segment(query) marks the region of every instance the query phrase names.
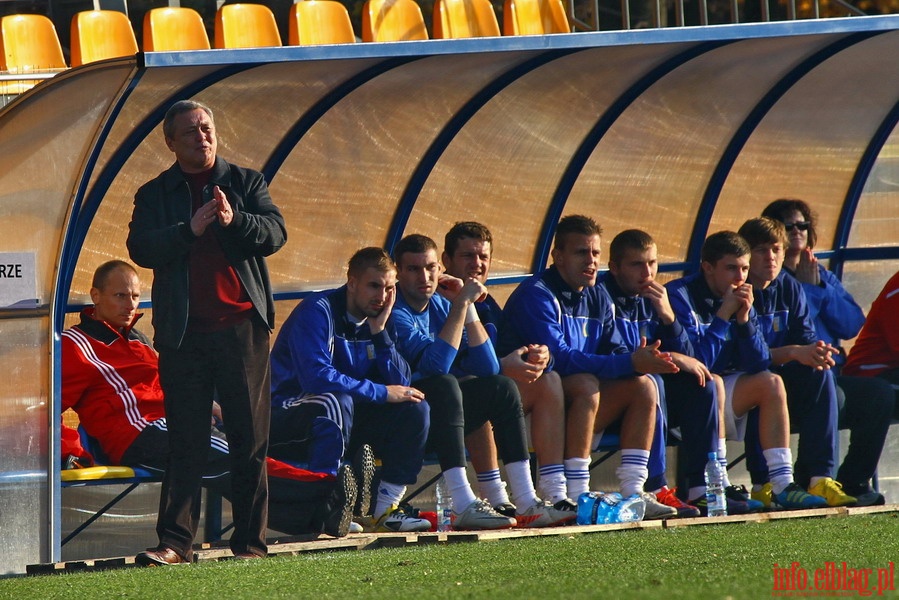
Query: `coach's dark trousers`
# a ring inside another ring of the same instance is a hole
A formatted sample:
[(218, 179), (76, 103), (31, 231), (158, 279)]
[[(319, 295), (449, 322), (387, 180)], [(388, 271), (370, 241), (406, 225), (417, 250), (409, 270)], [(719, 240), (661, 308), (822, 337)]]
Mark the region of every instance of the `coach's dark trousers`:
[(265, 465), (269, 427), (270, 403), (269, 337), (268, 328), (251, 318), (222, 330), (208, 333), (188, 332), (178, 349), (160, 348), (159, 368), (169, 432), (169, 465), (163, 480), (157, 529), (160, 543), (188, 557), (199, 522), (201, 482), (205, 457), (208, 451), (212, 401), (215, 396), (220, 404), (230, 450), (234, 528), (230, 541), (233, 553), (267, 554), (265, 536), (268, 514), (268, 492)]

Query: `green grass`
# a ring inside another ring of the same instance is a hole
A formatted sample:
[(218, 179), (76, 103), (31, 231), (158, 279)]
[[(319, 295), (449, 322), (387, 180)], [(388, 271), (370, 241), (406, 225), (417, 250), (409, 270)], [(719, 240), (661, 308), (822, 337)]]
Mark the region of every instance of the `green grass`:
[[(0, 598), (28, 599), (129, 598), (252, 598), (256, 599), (289, 598), (560, 598), (658, 599), (772, 598), (774, 562), (786, 567), (797, 560), (813, 580), (815, 569), (824, 568), (826, 562), (847, 563), (850, 569), (874, 569), (874, 579), (868, 586), (876, 586), (876, 571), (899, 559), (899, 512), (827, 518), (813, 518), (583, 534), (361, 551), (349, 551), (273, 557), (260, 561), (199, 563), (192, 566), (149, 569), (130, 568), (103, 572), (18, 578), (0, 580)], [(883, 597), (899, 597), (899, 591), (887, 591)]]

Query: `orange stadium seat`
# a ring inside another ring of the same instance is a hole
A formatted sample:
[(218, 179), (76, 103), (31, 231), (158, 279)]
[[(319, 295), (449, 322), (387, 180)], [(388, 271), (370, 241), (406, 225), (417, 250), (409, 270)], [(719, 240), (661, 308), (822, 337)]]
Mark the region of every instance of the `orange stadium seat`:
[[(67, 68), (56, 30), (51, 21), (44, 15), (24, 14), (22, 15), (8, 15), (0, 18), (0, 70), (15, 73), (43, 73), (63, 70)], [(22, 93), (36, 85), (37, 80), (0, 82), (0, 94), (11, 95)]]
[(193, 9), (182, 7), (165, 7), (152, 9), (145, 13), (143, 24), (143, 46), (145, 51), (177, 51), (210, 49), (210, 43), (200, 14)]
[(258, 4), (232, 4), (223, 6), (216, 12), (215, 23), (214, 44), (216, 48), (238, 48), (277, 47), (282, 45), (281, 39), (273, 13), (267, 6)]
[(105, 59), (133, 55), (138, 52), (137, 42), (130, 21), (123, 12), (104, 10), (92, 10), (77, 13), (72, 19), (71, 30), (71, 61), (73, 67)]
[(42, 71), (67, 68), (60, 43), (53, 23), (46, 16), (33, 14), (5, 15), (0, 21), (0, 69), (14, 71)]
[(433, 14), (433, 32), (435, 38), (462, 38), (500, 36), (499, 25), (492, 5), (489, 0), (437, 0)]
[(417, 3), (413, 0), (367, 0), (363, 6), (362, 19), (362, 35), (363, 41), (370, 42), (402, 41), (411, 40), (428, 40), (428, 34), (421, 10)]
[(503, 35), (539, 35), (557, 33), (569, 33), (571, 29), (561, 0), (505, 0), (503, 13), (504, 19)]
[(292, 5), (290, 12), (289, 25), (289, 45), (299, 45), (354, 43), (356, 39), (347, 10), (343, 4), (333, 0), (302, 0)]

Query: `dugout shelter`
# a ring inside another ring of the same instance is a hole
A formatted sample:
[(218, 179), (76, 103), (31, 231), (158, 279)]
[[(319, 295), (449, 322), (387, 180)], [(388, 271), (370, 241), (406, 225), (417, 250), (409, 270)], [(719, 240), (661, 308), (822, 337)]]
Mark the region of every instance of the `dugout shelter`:
[[(165, 110), (173, 101), (193, 97), (214, 109), (221, 157), (263, 171), (288, 225), (288, 244), (269, 261), (281, 321), (304, 294), (344, 282), (346, 260), (355, 249), (370, 245), (390, 247), (404, 235), (418, 231), (439, 240), (458, 219), (487, 223), (496, 238), (491, 283), (501, 301), (527, 275), (547, 265), (555, 223), (563, 214), (584, 213), (600, 221), (607, 241), (624, 228), (641, 227), (656, 237), (665, 278), (696, 269), (703, 239), (716, 229), (734, 229), (779, 196), (806, 199), (820, 214), (818, 251), (865, 309), (899, 264), (899, 15), (725, 26), (471, 39), (139, 54), (75, 67), (44, 82), (0, 110), (0, 365), (0, 533), (6, 549), (0, 556), (0, 574), (22, 573), (26, 564), (60, 561), (59, 336), (87, 302), (93, 268), (105, 260), (128, 257), (125, 240), (135, 189), (172, 164), (160, 128)], [(146, 313), (152, 274), (142, 271)]]

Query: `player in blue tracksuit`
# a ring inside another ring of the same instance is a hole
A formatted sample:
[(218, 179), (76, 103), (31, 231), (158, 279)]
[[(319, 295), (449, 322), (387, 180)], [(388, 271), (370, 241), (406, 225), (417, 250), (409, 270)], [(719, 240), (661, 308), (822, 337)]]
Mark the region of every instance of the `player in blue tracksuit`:
[(449, 373), (457, 377), (473, 376), (478, 377), (490, 377), (499, 373), (499, 362), (490, 339), (480, 344), (470, 346), (467, 342), (467, 335), (465, 331), (461, 332), (462, 340), (460, 346), (456, 348), (442, 339), (437, 335), (449, 316), (451, 308), (451, 302), (442, 296), (436, 294), (431, 297), (425, 310), (420, 312), (412, 310), (401, 291), (396, 305), (397, 313), (395, 317), (398, 329), (402, 335), (400, 342), (403, 355), (409, 357), (415, 368), (411, 379), (416, 380), (431, 376)]
[(755, 374), (765, 370), (770, 363), (770, 356), (764, 338), (760, 335), (756, 314), (751, 309), (747, 321), (742, 323), (732, 320), (725, 320), (717, 315), (723, 304), (723, 298), (711, 289), (702, 271), (672, 281), (666, 285), (671, 303), (679, 320), (684, 325), (697, 359), (708, 365), (713, 373), (741, 372)]
[[(658, 271), (657, 248), (653, 238), (644, 231), (633, 229), (620, 232), (610, 243), (609, 272), (598, 276), (598, 285), (605, 289), (614, 303), (616, 326), (626, 346), (633, 352), (645, 341), (661, 340), (660, 350), (670, 352), (681, 372), (675, 374), (652, 375), (658, 386), (660, 403), (649, 463), (649, 478), (645, 485), (646, 490), (653, 491), (661, 502), (677, 509), (679, 517), (699, 516), (701, 509), (682, 502), (667, 485), (665, 451), (669, 422), (679, 426), (686, 456), (685, 477), (689, 490), (686, 498), (700, 500), (705, 497), (704, 467), (709, 451), (718, 451), (718, 422), (717, 385), (707, 367), (693, 357), (693, 350), (685, 330), (675, 316), (664, 287), (655, 280)], [(729, 498), (728, 513), (746, 512), (745, 502)]]
[(362, 248), (349, 261), (346, 286), (314, 294), (297, 306), (281, 328), (271, 352), (272, 384), (272, 408), (270, 455), (289, 461), (308, 461), (309, 470), (334, 474), (343, 456), (367, 442), (382, 459), (381, 481), (373, 514), (378, 529), (388, 531), (414, 531), (428, 529), (431, 523), (398, 506), (408, 484), (415, 483), (422, 464), (429, 421), (429, 407), (421, 391), (410, 386), (410, 367), (395, 348), (396, 334), (390, 317), (395, 297), (396, 266), (381, 248)]
[(560, 375), (566, 404), (566, 433), (563, 477), (566, 481), (569, 497), (574, 499), (589, 488), (589, 463), (595, 437), (621, 419), (621, 465), (617, 471), (623, 495), (643, 494), (647, 505), (647, 517), (661, 518), (675, 514), (677, 510), (661, 504), (643, 491), (655, 419), (658, 394), (653, 380), (642, 375), (648, 373), (675, 373), (678, 369), (668, 355), (658, 351), (658, 342), (629, 352), (615, 327), (612, 302), (602, 289), (595, 286), (599, 264), (601, 228), (592, 218), (572, 214), (560, 220), (557, 227), (550, 268), (525, 280), (511, 295), (505, 306), (500, 334), (500, 355), (530, 342), (547, 345), (553, 358), (553, 368)]
[[(549, 350), (545, 345), (533, 344), (514, 349), (499, 357), (501, 373), (514, 381), (519, 392), (523, 411), (530, 419), (530, 443), (541, 469), (563, 471), (564, 415), (564, 400), (558, 375), (547, 369), (550, 358)], [(489, 276), (494, 246), (492, 233), (485, 225), (472, 221), (462, 221), (454, 224), (444, 236), (444, 249), (440, 257), (448, 275), (461, 279), (475, 278), (486, 286)], [(477, 479), (479, 493), (503, 514), (515, 514), (517, 508), (510, 500), (500, 473), (492, 426), (488, 421), (482, 428), (466, 434), (465, 441)], [(502, 311), (497, 301), (488, 293), (486, 297), (477, 301), (475, 307), (480, 321), (495, 347)], [(541, 477), (537, 483), (543, 498), (552, 502), (555, 508), (576, 514), (577, 504), (567, 497), (564, 481), (557, 485), (547, 485), (547, 478)]]
[[(400, 351), (413, 367), (413, 384), (425, 393), (432, 415), (428, 444), (437, 454), (452, 499), (455, 529), (492, 529), (517, 525), (535, 527), (555, 525), (572, 521), (576, 515), (570, 511), (560, 510), (538, 498), (530, 474), (530, 462), (524, 416), (517, 387), (511, 379), (499, 374), (500, 366), (493, 344), (478, 317), (473, 303), (486, 294), (486, 288), (475, 277), (464, 280), (446, 276), (441, 278), (435, 241), (415, 233), (402, 239), (394, 249), (398, 272), (399, 292), (394, 313)], [(487, 502), (474, 496), (465, 471), (464, 435), (482, 427), (488, 420), (492, 425), (497, 447), (504, 463), (516, 509), (514, 518), (500, 514)], [(442, 295), (436, 293), (438, 285), (443, 289)]]
[[(794, 509), (820, 507), (827, 503), (807, 492), (793, 480), (792, 452), (789, 446), (789, 419), (785, 389), (780, 377), (767, 369), (771, 364), (771, 354), (762, 334), (753, 305), (753, 287), (747, 282), (751, 251), (746, 241), (735, 232), (723, 231), (708, 236), (702, 248), (700, 272), (667, 283), (669, 300), (677, 318), (685, 327), (696, 357), (723, 379), (725, 391), (724, 418), (727, 439), (739, 441), (746, 436), (747, 421), (751, 413), (757, 420), (762, 453), (767, 462), (767, 474), (771, 484), (769, 493), (756, 499), (769, 506), (774, 502), (784, 508)], [(750, 470), (760, 470), (758, 457), (746, 455)]]
[[(788, 238), (783, 268), (800, 282), (807, 298), (810, 316), (820, 339), (838, 348), (842, 340), (856, 338), (865, 322), (865, 313), (835, 274), (815, 258), (814, 249), (817, 242), (817, 218), (809, 205), (801, 199), (778, 199), (768, 205), (761, 215), (774, 218), (784, 223)], [(895, 400), (894, 393), (888, 382), (879, 378), (851, 376), (840, 373), (846, 355), (840, 347), (840, 354), (834, 355), (839, 411), (839, 429), (850, 429), (849, 444), (836, 478), (843, 486), (846, 493), (858, 499), (857, 505), (885, 504), (884, 496), (871, 488), (871, 481), (875, 474), (889, 428)]]
[[(773, 371), (781, 376), (786, 387), (791, 424), (799, 434), (799, 450), (795, 468), (797, 481), (815, 495), (826, 499), (830, 506), (842, 506), (855, 503), (857, 499), (842, 492), (841, 485), (832, 479), (834, 468), (833, 449), (837, 432), (838, 412), (834, 375), (830, 369), (835, 363), (832, 355), (838, 351), (834, 347), (818, 338), (801, 285), (796, 279), (782, 271), (787, 236), (783, 223), (767, 216), (745, 221), (739, 232), (751, 248), (749, 279), (753, 286), (754, 304), (762, 332), (770, 349)], [(746, 450), (759, 452), (755, 435), (756, 427), (750, 427)], [(751, 473), (754, 485), (765, 482), (765, 468)]]

